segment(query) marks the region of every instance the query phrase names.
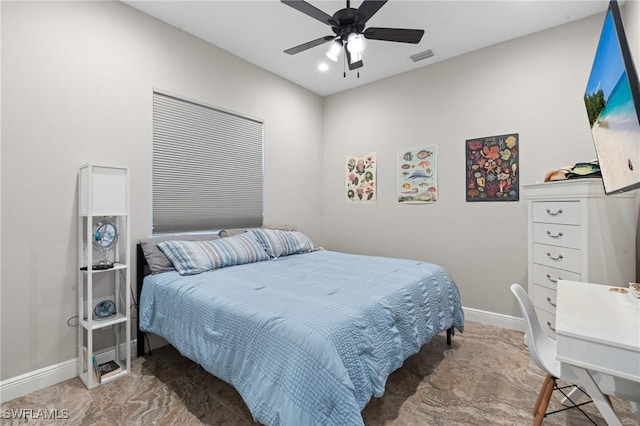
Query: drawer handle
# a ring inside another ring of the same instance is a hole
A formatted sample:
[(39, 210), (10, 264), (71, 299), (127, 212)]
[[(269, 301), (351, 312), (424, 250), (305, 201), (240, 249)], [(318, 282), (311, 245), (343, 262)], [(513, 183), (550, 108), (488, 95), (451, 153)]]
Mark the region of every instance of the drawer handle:
[(556, 234), (555, 235), (550, 232), (552, 231), (547, 230), (546, 232), (548, 236), (550, 236), (552, 238), (558, 238), (564, 235), (563, 234), (562, 232), (559, 232)]
[(561, 254), (560, 253), (557, 257), (553, 257), (551, 254), (551, 253), (548, 252), (546, 253), (549, 258), (553, 260), (559, 260), (563, 259), (563, 255)]
[(549, 329), (550, 329), (554, 332), (556, 332), (555, 328), (552, 327), (550, 322), (548, 320), (546, 323)]
[(546, 211), (549, 215), (554, 216), (556, 216), (564, 212), (562, 211), (564, 210), (560, 209), (556, 210), (558, 211), (553, 212), (549, 209), (546, 209)]
[(553, 307), (555, 308), (557, 305), (552, 302), (550, 298), (551, 297), (546, 297), (547, 302)]
[(554, 282), (552, 283), (557, 283), (558, 281), (558, 279), (552, 279), (551, 275), (550, 274), (546, 274), (547, 277), (549, 281)]

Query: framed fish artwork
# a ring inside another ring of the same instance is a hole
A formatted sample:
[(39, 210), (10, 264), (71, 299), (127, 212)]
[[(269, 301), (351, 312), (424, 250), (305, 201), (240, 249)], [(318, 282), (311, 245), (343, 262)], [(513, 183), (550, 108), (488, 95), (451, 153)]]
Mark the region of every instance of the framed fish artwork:
[(487, 201), (519, 201), (519, 160), (518, 141), (520, 136), (516, 133), (503, 135), (478, 138), (466, 140), (466, 202)]
[(435, 203), (438, 197), (437, 174), (437, 145), (430, 145), (417, 148), (402, 149), (398, 151), (398, 155), (397, 198), (399, 203)]

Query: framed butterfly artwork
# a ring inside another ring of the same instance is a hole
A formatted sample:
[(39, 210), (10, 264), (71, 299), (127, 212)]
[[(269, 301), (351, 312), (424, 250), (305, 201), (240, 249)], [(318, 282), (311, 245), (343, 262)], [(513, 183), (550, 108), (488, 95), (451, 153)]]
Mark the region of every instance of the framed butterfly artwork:
[(503, 135), (478, 138), (466, 140), (466, 202), (491, 201), (519, 201), (519, 154), (518, 147), (519, 135), (515, 133)]

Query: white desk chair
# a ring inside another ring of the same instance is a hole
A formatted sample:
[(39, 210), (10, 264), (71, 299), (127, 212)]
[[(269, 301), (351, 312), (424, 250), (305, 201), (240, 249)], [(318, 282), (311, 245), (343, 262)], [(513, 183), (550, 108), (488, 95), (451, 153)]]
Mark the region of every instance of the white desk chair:
[[(560, 363), (556, 358), (556, 342), (545, 334), (540, 326), (535, 309), (525, 290), (518, 284), (511, 284), (511, 290), (519, 302), (524, 321), (528, 347), (531, 358), (540, 369), (547, 373), (534, 407), (533, 413), (535, 417), (534, 426), (540, 426), (545, 416), (572, 408), (577, 408), (594, 424), (596, 423), (579, 407), (592, 401), (577, 404), (564, 392), (564, 388), (573, 388), (578, 385), (575, 377), (569, 378), (561, 377), (561, 368)], [(551, 397), (554, 390), (559, 390), (567, 399), (571, 405), (567, 407), (548, 413), (546, 411)], [(556, 382), (558, 378), (575, 384), (569, 386), (559, 387)]]

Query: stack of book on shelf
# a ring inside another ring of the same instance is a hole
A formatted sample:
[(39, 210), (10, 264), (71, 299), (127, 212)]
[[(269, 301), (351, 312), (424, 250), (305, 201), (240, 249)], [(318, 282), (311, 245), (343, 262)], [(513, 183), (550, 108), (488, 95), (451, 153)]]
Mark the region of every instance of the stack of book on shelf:
[(92, 355), (93, 371), (94, 375), (94, 379), (97, 383), (101, 383), (101, 379), (99, 374), (99, 370), (96, 356), (94, 355)]
[(108, 361), (104, 363), (98, 364), (97, 359), (93, 354), (93, 359), (94, 377), (97, 383), (102, 383), (103, 379), (109, 378), (121, 372), (122, 368), (120, 364), (113, 360)]

